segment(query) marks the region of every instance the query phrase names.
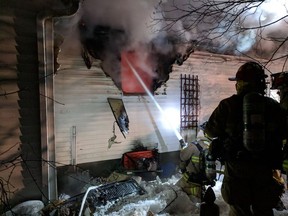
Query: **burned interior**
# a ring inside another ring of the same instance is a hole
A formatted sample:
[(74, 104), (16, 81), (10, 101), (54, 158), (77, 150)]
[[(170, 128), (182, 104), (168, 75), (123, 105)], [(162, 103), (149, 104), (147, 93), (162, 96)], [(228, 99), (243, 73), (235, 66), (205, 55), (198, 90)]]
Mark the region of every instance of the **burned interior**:
[[(131, 38), (129, 38), (128, 32), (123, 29), (118, 29), (103, 25), (90, 25), (83, 19), (81, 19), (78, 24), (80, 39), (83, 48), (81, 54), (82, 57), (88, 69), (93, 69), (93, 60), (97, 59), (101, 61), (102, 68), (106, 75), (112, 78), (116, 86), (121, 90), (125, 84), (121, 79), (121, 63), (124, 60), (120, 56), (124, 53), (138, 52), (136, 61), (145, 61), (149, 66), (151, 71), (143, 71), (143, 73), (150, 73), (149, 78), (151, 81), (149, 88), (153, 92), (163, 85), (169, 79), (169, 75), (172, 71), (173, 64), (182, 65), (184, 61), (188, 58), (190, 54), (194, 52), (194, 45), (193, 41), (184, 43), (174, 36), (168, 36), (164, 38), (160, 35), (147, 43), (140, 43), (135, 47), (131, 47), (130, 44)], [(130, 94), (137, 93), (132, 90), (126, 93)], [(158, 44), (161, 39), (162, 48)]]

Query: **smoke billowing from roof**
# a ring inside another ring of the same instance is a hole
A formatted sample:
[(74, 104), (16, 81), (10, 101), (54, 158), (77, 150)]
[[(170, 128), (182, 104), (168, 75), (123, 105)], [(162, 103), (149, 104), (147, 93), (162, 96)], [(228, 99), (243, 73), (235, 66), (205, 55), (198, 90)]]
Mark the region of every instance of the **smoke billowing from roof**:
[(85, 21), (87, 26), (92, 30), (95, 25), (107, 26), (113, 29), (123, 29), (129, 37), (129, 43), (133, 45), (135, 43), (140, 42), (148, 42), (154, 37), (153, 33), (153, 29), (147, 28), (147, 26), (150, 22), (150, 16), (153, 11), (155, 1), (151, 0), (149, 1), (129, 0), (125, 0), (120, 2), (116, 0), (103, 1), (99, 0), (85, 0), (81, 6), (80, 11), (80, 15)]
[[(280, 0), (267, 0), (259, 2), (245, 3), (228, 0), (211, 1), (207, 0), (195, 0), (187, 2), (186, 0), (120, 0), (110, 0), (106, 1), (98, 0), (83, 0), (77, 13), (69, 24), (78, 31), (78, 36), (72, 36), (80, 41), (82, 56), (88, 68), (92, 66), (93, 59), (100, 59), (105, 73), (112, 78), (116, 85), (121, 89), (121, 53), (131, 51), (137, 52), (144, 62), (148, 59), (150, 63), (153, 82), (153, 91), (169, 79), (169, 74), (172, 70), (171, 66), (175, 63), (180, 65), (185, 61), (195, 48), (221, 54), (252, 54), (256, 57), (268, 57), (276, 50), (279, 56), (286, 50), (287, 27), (286, 18), (287, 14), (286, 1)], [(280, 44), (282, 48), (277, 49)]]
[[(180, 65), (184, 62), (193, 51), (193, 44), (185, 38), (187, 35), (180, 36), (176, 33), (172, 31), (161, 31), (163, 22), (153, 23), (155, 8), (159, 0), (151, 0), (147, 1), (139, 0), (123, 0), (120, 2), (116, 0), (103, 1), (101, 0), (84, 0), (81, 4), (77, 13), (73, 18), (72, 24), (74, 29), (76, 24), (79, 37), (77, 37), (81, 45), (81, 54), (86, 64), (87, 68), (91, 69), (94, 58), (102, 60), (102, 68), (106, 74), (112, 78), (117, 87), (121, 88), (121, 53), (133, 51), (145, 62), (149, 61), (150, 70), (143, 64), (144, 70), (150, 75), (153, 80), (152, 90), (154, 91), (169, 79), (169, 74), (172, 70), (172, 66), (175, 62)], [(175, 25), (178, 29), (182, 27), (180, 22), (179, 25)]]

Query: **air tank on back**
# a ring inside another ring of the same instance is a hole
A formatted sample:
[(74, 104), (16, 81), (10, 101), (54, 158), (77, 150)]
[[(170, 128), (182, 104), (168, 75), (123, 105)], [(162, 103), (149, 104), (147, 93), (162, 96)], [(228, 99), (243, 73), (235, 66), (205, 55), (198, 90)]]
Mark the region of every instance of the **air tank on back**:
[(259, 152), (263, 150), (264, 150), (265, 142), (265, 97), (260, 94), (255, 92), (252, 92), (245, 95), (243, 101), (243, 120), (244, 124), (243, 139), (244, 147), (249, 151)]

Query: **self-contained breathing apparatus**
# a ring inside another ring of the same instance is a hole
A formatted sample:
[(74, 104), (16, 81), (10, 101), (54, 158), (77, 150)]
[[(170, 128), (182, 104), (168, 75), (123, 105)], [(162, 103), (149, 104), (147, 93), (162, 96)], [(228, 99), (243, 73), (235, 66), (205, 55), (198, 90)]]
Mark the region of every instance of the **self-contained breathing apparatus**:
[(256, 92), (251, 92), (246, 94), (243, 98), (242, 110), (243, 112), (242, 117), (243, 123), (243, 127), (238, 127), (239, 131), (232, 137), (227, 134), (220, 137), (213, 138), (210, 145), (210, 151), (212, 156), (215, 160), (219, 160), (222, 164), (225, 161), (244, 159), (242, 160), (251, 159), (263, 155), (263, 152), (268, 150), (269, 146), (266, 142), (269, 142), (266, 138), (267, 128), (268, 128), (265, 122), (266, 120), (266, 109), (267, 98), (260, 94)]
[[(241, 131), (233, 137), (218, 137), (212, 140), (210, 144), (211, 152), (213, 158), (220, 161), (222, 163), (226, 161), (233, 161), (237, 160), (258, 162), (261, 165), (265, 164), (276, 170), (274, 165), (278, 163), (280, 157), (281, 161), (281, 153), (279, 153), (279, 138), (277, 135), (277, 124), (283, 125), (279, 122), (277, 122), (280, 118), (273, 119), (273, 117), (269, 115), (268, 111), (273, 111), (269, 109), (274, 107), (274, 102), (269, 98), (255, 92), (251, 92), (246, 94), (243, 98), (243, 105), (242, 109), (243, 127)], [(284, 179), (278, 175), (279, 179), (273, 177), (273, 183), (271, 186), (273, 188), (271, 196), (275, 201), (275, 206), (284, 192), (284, 183), (278, 180)]]
[[(188, 161), (188, 163), (184, 164), (182, 171), (183, 174), (182, 181), (189, 182), (188, 185), (192, 188), (188, 191), (188, 195), (192, 195), (197, 198), (200, 198), (200, 215), (207, 215), (219, 216), (219, 206), (213, 202), (217, 199), (216, 198), (215, 194), (212, 188), (215, 184), (216, 178), (216, 162), (213, 158), (210, 153), (209, 148), (202, 147), (198, 141), (195, 141), (190, 144), (196, 146), (196, 148), (192, 148), (193, 151), (198, 150), (198, 154), (192, 155)], [(190, 173), (185, 169), (190, 161), (195, 166), (194, 168), (197, 172)], [(180, 141), (180, 145), (181, 145), (187, 148), (187, 146), (183, 145), (184, 141)], [(187, 193), (187, 188), (185, 191), (185, 182), (182, 189)], [(199, 169), (195, 169), (198, 164)], [(188, 147), (194, 147), (190, 146)]]
[(273, 157), (279, 157), (279, 155), (273, 155), (279, 151), (273, 151), (275, 147), (274, 147), (273, 143), (278, 141), (274, 140), (275, 136), (275, 129), (279, 123), (274, 120), (268, 113), (270, 105), (273, 105), (272, 100), (260, 94), (255, 92), (247, 93), (243, 98), (243, 105), (242, 112), (243, 126), (238, 128), (238, 132), (234, 136), (224, 135), (221, 137), (217, 137), (212, 140), (210, 144), (210, 150), (213, 158), (221, 162), (235, 160), (246, 160), (257, 159), (262, 160), (267, 162), (274, 159)]
[[(200, 211), (200, 215), (207, 215), (219, 216), (219, 206), (213, 202), (217, 199), (216, 198), (215, 194), (212, 188), (215, 184), (216, 178), (216, 162), (210, 153), (209, 148), (203, 147), (200, 145), (199, 140), (194, 141), (189, 145), (194, 145), (195, 147), (186, 145), (184, 141), (180, 139), (180, 145), (182, 150), (189, 147), (188, 152), (195, 152), (195, 154), (190, 157), (190, 159), (182, 164), (183, 166), (181, 170), (183, 174), (183, 180), (199, 186), (191, 187), (192, 195), (197, 197), (201, 199)], [(187, 165), (191, 162), (197, 172), (189, 173), (186, 169)], [(196, 148), (199, 151), (196, 154)], [(204, 140), (206, 145), (207, 139)], [(181, 162), (180, 167), (181, 169)], [(196, 165), (198, 168), (197, 170)]]
[(246, 94), (243, 99), (243, 122), (244, 126), (243, 133), (243, 142), (245, 149), (249, 151), (250, 152), (257, 152), (264, 151), (265, 149), (265, 97), (264, 97), (258, 93), (254, 92), (253, 92)]
[[(186, 161), (181, 170), (183, 172), (181, 173), (186, 173), (186, 167), (188, 163), (192, 160), (192, 163), (195, 168), (196, 171), (197, 169), (195, 163), (199, 164), (199, 172), (186, 174), (190, 182), (194, 182), (199, 184), (202, 185), (208, 185), (213, 186), (215, 185), (216, 175), (216, 161), (212, 156), (210, 152), (209, 148), (205, 149), (196, 141), (193, 141), (191, 144), (195, 145), (199, 151), (199, 155), (197, 161), (194, 160), (196, 159), (191, 158), (190, 160)], [(180, 145), (185, 146), (183, 141), (180, 140)]]

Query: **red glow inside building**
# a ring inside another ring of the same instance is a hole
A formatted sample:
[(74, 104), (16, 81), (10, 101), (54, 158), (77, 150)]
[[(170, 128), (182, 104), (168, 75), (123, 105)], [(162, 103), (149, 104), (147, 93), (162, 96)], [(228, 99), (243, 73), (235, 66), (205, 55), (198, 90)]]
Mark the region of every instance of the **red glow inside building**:
[[(138, 52), (130, 51), (128, 52), (122, 52), (121, 55), (121, 84), (122, 90), (124, 94), (148, 94), (143, 86), (144, 85), (148, 91), (152, 92), (153, 78), (153, 74), (151, 66), (145, 56), (142, 59)], [(135, 73), (139, 75), (135, 75), (135, 74)], [(134, 72), (133, 70), (134, 67)]]

